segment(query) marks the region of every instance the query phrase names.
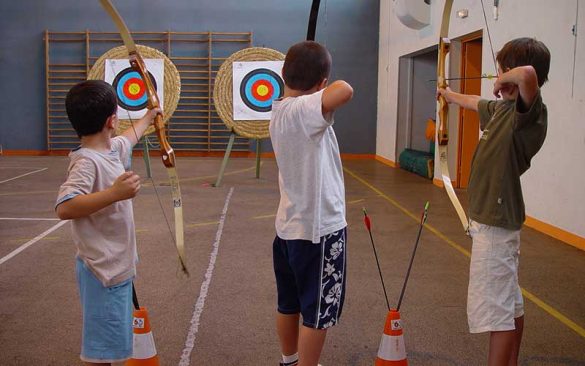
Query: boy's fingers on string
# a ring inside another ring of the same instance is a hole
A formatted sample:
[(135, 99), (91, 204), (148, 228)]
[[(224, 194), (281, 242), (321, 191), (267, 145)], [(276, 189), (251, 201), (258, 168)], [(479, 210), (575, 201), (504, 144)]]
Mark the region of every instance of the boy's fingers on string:
[(129, 185), (130, 189), (134, 190), (136, 186), (140, 185), (140, 176), (136, 174), (132, 171), (130, 171), (123, 173), (118, 179), (118, 181), (122, 184)]
[(495, 84), (494, 82), (493, 94), (498, 98), (500, 97), (500, 91), (503, 87), (502, 83), (498, 80), (496, 80)]
[(137, 194), (141, 187), (140, 177), (137, 174), (129, 179), (130, 187), (133, 191), (133, 195), (135, 196)]
[(493, 93), (496, 98), (500, 98), (500, 93), (501, 87), (496, 85), (494, 87)]
[(115, 185), (118, 182), (122, 182), (126, 180), (134, 174), (132, 171), (128, 171), (123, 173), (119, 176), (118, 177), (114, 183)]
[(131, 172), (130, 176), (127, 178), (134, 180), (132, 181), (140, 180), (140, 176), (137, 174), (133, 172)]
[(135, 197), (138, 192), (140, 189), (140, 182), (141, 181), (132, 179), (135, 177), (133, 177), (127, 181), (128, 183), (128, 187), (129, 193), (131, 197)]

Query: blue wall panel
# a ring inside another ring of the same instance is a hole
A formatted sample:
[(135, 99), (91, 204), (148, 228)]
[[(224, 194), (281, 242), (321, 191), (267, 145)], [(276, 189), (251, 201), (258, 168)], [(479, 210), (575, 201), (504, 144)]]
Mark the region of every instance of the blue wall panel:
[[(1, 0), (0, 7), (0, 96), (4, 104), (0, 116), (0, 143), (5, 150), (46, 150), (44, 45), (43, 36), (45, 29), (52, 31), (116, 31), (114, 25), (97, 0), (10, 1)], [(343, 153), (375, 153), (379, 0), (322, 0), (316, 39), (328, 47), (333, 57), (332, 79), (344, 79), (354, 86), (354, 100), (337, 113), (335, 128)], [(254, 32), (254, 45), (273, 48), (285, 53), (289, 46), (305, 38), (311, 0), (157, 0), (113, 0), (131, 31), (177, 31)]]

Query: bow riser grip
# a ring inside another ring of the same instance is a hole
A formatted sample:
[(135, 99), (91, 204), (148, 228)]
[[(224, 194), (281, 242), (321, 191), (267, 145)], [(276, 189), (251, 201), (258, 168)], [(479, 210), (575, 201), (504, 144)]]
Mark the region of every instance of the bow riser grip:
[[(441, 37), (439, 44), (439, 59), (437, 83), (438, 88), (443, 89), (448, 87), (446, 80), (446, 62), (450, 48), (450, 39), (446, 37)], [(438, 139), (439, 145), (447, 145), (449, 140), (448, 123), (448, 115), (449, 107), (447, 102), (443, 96), (439, 96), (439, 116)]]
[(160, 149), (163, 163), (167, 168), (175, 166), (175, 155), (173, 149), (168, 142), (166, 135), (164, 122), (161, 114), (157, 114), (154, 120), (154, 125), (158, 139), (160, 144)]
[(437, 133), (438, 133), (438, 141), (439, 145), (447, 145), (449, 140), (448, 123), (448, 104), (443, 96), (439, 96), (439, 121), (440, 121)]

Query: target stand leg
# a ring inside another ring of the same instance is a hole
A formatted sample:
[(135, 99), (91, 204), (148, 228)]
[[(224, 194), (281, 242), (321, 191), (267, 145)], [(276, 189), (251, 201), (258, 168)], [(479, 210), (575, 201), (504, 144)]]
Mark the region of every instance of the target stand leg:
[(232, 149), (236, 134), (232, 131), (230, 135), (230, 136), (227, 148), (221, 165), (219, 174), (216, 181), (213, 185), (215, 187), (219, 187), (221, 183), (228, 160)]
[(152, 177), (151, 172), (151, 167), (149, 153), (149, 141), (147, 136), (143, 136), (143, 158), (145, 163), (147, 178), (151, 178)]
[(256, 179), (259, 179), (260, 177), (260, 172), (261, 150), (261, 141), (260, 139), (256, 139)]

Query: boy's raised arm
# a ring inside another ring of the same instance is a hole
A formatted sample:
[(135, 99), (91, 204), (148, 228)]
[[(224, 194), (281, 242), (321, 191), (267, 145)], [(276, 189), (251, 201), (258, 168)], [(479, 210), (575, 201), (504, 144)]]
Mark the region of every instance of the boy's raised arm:
[(334, 111), (341, 106), (346, 103), (352, 98), (353, 94), (353, 88), (346, 82), (342, 80), (337, 80), (327, 87), (325, 89), (322, 96), (322, 108), (323, 116)]
[(162, 110), (159, 108), (155, 108), (151, 110), (148, 110), (146, 114), (134, 124), (134, 127), (127, 128), (121, 135), (126, 137), (131, 142), (132, 148), (136, 145), (146, 130), (153, 122), (157, 114), (162, 113)]
[(529, 65), (523, 66), (516, 67), (500, 75), (494, 85), (494, 89), (493, 93), (498, 98), (502, 89), (508, 88), (512, 84), (518, 87), (518, 91), (524, 110), (527, 110), (532, 104), (539, 90), (537, 74), (533, 66)]

